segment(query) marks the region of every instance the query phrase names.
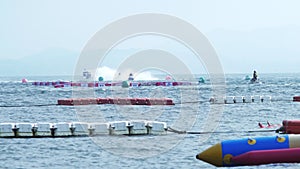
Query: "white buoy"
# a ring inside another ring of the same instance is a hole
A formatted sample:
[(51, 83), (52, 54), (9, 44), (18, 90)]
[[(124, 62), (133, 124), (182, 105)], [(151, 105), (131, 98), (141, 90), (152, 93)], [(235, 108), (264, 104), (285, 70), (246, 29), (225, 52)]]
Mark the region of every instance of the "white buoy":
[(139, 82), (131, 82), (131, 86), (134, 87), (139, 87)]
[(1, 123), (0, 126), (0, 135), (1, 137), (14, 136), (14, 133), (12, 131), (12, 126), (15, 124), (11, 123)]
[(147, 134), (146, 122), (142, 120), (137, 120), (135, 121), (130, 121), (130, 123), (132, 126), (130, 129), (129, 133), (132, 135), (137, 134)]
[(36, 135), (39, 136), (51, 136), (50, 129), (50, 124), (48, 123), (37, 123), (37, 131)]
[(226, 96), (224, 101), (226, 105), (227, 104), (233, 104), (234, 102), (234, 97), (232, 96)]
[(101, 82), (103, 83), (98, 83), (98, 87), (105, 87), (105, 83)]
[(80, 83), (80, 86), (83, 87), (88, 87), (88, 83)]
[(128, 126), (129, 127), (132, 125), (127, 121), (114, 121), (116, 122), (111, 122), (110, 125), (110, 129), (113, 131), (109, 134), (118, 135), (125, 135), (129, 134)]
[[(88, 123), (82, 122), (73, 122), (69, 124), (69, 125), (72, 135), (78, 136), (81, 135), (88, 135), (88, 127), (89, 127)], [(73, 127), (74, 131), (72, 132), (71, 128), (72, 129)]]
[(164, 122), (149, 121), (148, 120), (146, 125), (148, 129), (148, 134), (166, 134), (167, 132), (167, 124)]
[(252, 103), (253, 101), (253, 97), (251, 96), (244, 96), (243, 100), (244, 98), (244, 103)]
[(256, 95), (252, 97), (253, 102), (260, 103), (258, 102), (262, 102), (262, 96), (261, 96)]
[(243, 96), (235, 96), (234, 99), (234, 103), (243, 103)]
[(70, 124), (65, 122), (62, 122), (54, 124), (55, 128), (56, 126), (55, 136), (66, 136), (71, 135)]
[(213, 104), (224, 104), (225, 102), (225, 98), (223, 97), (214, 97), (210, 98), (209, 102)]
[(88, 125), (90, 126), (88, 128), (89, 132), (89, 135), (108, 135), (109, 133), (109, 127), (108, 129), (109, 124), (107, 123), (92, 123)]
[(173, 86), (173, 82), (165, 82), (165, 86)]
[(32, 130), (33, 124), (29, 123), (18, 123), (19, 130), (18, 133), (19, 131), (19, 136), (32, 136), (33, 134), (32, 135)]

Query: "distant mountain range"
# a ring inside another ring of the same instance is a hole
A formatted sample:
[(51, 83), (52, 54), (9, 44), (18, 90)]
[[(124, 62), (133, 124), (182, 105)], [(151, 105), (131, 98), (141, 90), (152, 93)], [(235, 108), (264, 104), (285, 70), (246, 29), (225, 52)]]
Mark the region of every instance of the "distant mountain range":
[(49, 49), (42, 52), (29, 56), (24, 57), (20, 59), (12, 59), (0, 60), (0, 76), (34, 76), (55, 75), (72, 75), (73, 73), (75, 64), (76, 64), (79, 53), (62, 49)]
[[(300, 43), (300, 27), (292, 27), (274, 28), (267, 28), (245, 32), (230, 30), (216, 30), (205, 34), (216, 50), (222, 65), (225, 73), (250, 73), (255, 69), (262, 73), (296, 72), (299, 72), (300, 54), (300, 49), (298, 46)], [(80, 51), (71, 51), (64, 49), (55, 48), (51, 49), (48, 49), (39, 53), (21, 58), (22, 59), (12, 59), (0, 60), (0, 76), (34, 76), (57, 75), (73, 75), (77, 61), (80, 55)], [(119, 62), (116, 62), (116, 58), (121, 62), (125, 56), (129, 56), (135, 50), (131, 49), (113, 51), (109, 59), (101, 66), (107, 66), (114, 69), (118, 66)], [(196, 67), (200, 65), (192, 65)]]

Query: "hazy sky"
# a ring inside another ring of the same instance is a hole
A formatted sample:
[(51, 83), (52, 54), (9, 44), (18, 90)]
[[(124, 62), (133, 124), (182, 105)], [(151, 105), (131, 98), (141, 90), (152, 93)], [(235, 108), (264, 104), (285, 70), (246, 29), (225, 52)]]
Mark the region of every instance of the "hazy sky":
[[(300, 50), (299, 46), (300, 42), (300, 1), (296, 0), (247, 0), (243, 1), (239, 0), (208, 0), (204, 1), (200, 0), (189, 1), (177, 0), (153, 0), (149, 1), (141, 0), (118, 0), (102, 1), (90, 0), (86, 1), (66, 0), (28, 0), (24, 1), (20, 0), (2, 0), (0, 3), (0, 19), (1, 23), (0, 32), (0, 60), (17, 59), (21, 59), (56, 49), (62, 49), (79, 54), (73, 58), (76, 59), (87, 42), (96, 32), (105, 26), (123, 17), (141, 13), (160, 13), (167, 14), (178, 17), (190, 23), (199, 29), (210, 41), (215, 48), (217, 52), (225, 73), (251, 72), (254, 68), (263, 73), (276, 72), (300, 72), (299, 66), (300, 60)], [(143, 48), (143, 45), (165, 44), (164, 40), (152, 43), (157, 39), (153, 38), (151, 43), (140, 44), (133, 46), (123, 44), (121, 48)], [(171, 45), (166, 45), (164, 48), (168, 49)]]

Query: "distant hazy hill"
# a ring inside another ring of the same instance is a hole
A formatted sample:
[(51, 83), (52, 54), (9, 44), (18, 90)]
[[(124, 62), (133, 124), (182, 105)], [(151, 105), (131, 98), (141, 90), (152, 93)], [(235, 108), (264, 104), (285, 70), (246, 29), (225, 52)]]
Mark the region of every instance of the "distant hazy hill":
[[(216, 30), (205, 34), (214, 47), (217, 52), (225, 73), (251, 73), (255, 68), (260, 72), (268, 73), (287, 72), (299, 72), (300, 54), (300, 48), (298, 47), (300, 43), (300, 28), (291, 26), (289, 27), (280, 27), (251, 30), (242, 32), (233, 30)], [(16, 60), (0, 60), (0, 76), (9, 76), (48, 75), (73, 75), (74, 70), (80, 53), (79, 51), (71, 51), (55, 48), (57, 49), (49, 49), (33, 55)], [(106, 66), (115, 69), (126, 57), (132, 55), (139, 50), (134, 49), (127, 49), (121, 50), (112, 51), (108, 57), (104, 62), (102, 66)], [(191, 65), (196, 67), (199, 65)]]
[(29, 56), (24, 57), (20, 59), (15, 60), (11, 59), (12, 60), (0, 60), (0, 76), (23, 76), (34, 75), (32, 76), (39, 75), (72, 75), (76, 64), (79, 53), (74, 52), (63, 49), (51, 49)]

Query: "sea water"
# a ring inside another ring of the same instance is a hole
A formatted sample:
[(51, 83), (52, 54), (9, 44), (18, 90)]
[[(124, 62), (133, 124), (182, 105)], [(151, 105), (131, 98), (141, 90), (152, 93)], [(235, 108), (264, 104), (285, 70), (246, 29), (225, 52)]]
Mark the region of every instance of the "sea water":
[[(0, 77), (0, 122), (20, 123), (25, 122), (33, 123), (42, 122), (51, 122), (51, 123), (76, 121), (93, 122), (113, 121), (137, 119), (154, 120), (165, 122), (174, 129), (193, 131), (216, 131), (216, 133), (208, 134), (178, 134), (169, 132), (165, 135), (158, 136), (154, 135), (140, 136), (101, 136), (96, 138), (86, 137), (52, 138), (40, 138), (14, 139), (0, 138), (0, 168), (126, 168), (213, 168), (215, 167), (195, 158), (196, 154), (200, 153), (211, 146), (224, 140), (252, 137), (278, 135), (274, 132), (246, 132), (262, 130), (257, 126), (259, 122), (266, 125), (267, 121), (273, 124), (281, 124), (282, 120), (289, 119), (300, 119), (300, 103), (292, 102), (293, 96), (300, 95), (300, 74), (260, 74), (261, 84), (250, 84), (244, 80), (245, 74), (230, 74), (226, 76), (226, 96), (271, 96), (273, 101), (260, 103), (248, 103), (217, 105), (210, 104), (208, 101), (213, 94), (213, 90), (208, 77), (206, 83), (193, 86), (161, 87), (149, 86), (124, 89), (120, 87), (94, 88), (89, 89), (83, 88), (55, 88), (51, 86), (34, 86), (30, 84), (21, 84), (21, 77)], [(57, 99), (74, 97), (79, 90), (86, 94), (87, 89), (95, 97), (143, 97), (172, 98), (176, 104), (172, 106), (132, 106), (110, 105), (92, 105), (75, 107), (71, 106), (56, 106)], [(261, 166), (246, 166), (237, 168), (299, 168), (300, 164), (270, 164)], [(32, 81), (46, 81), (71, 80), (71, 77), (53, 77), (27, 77)]]

